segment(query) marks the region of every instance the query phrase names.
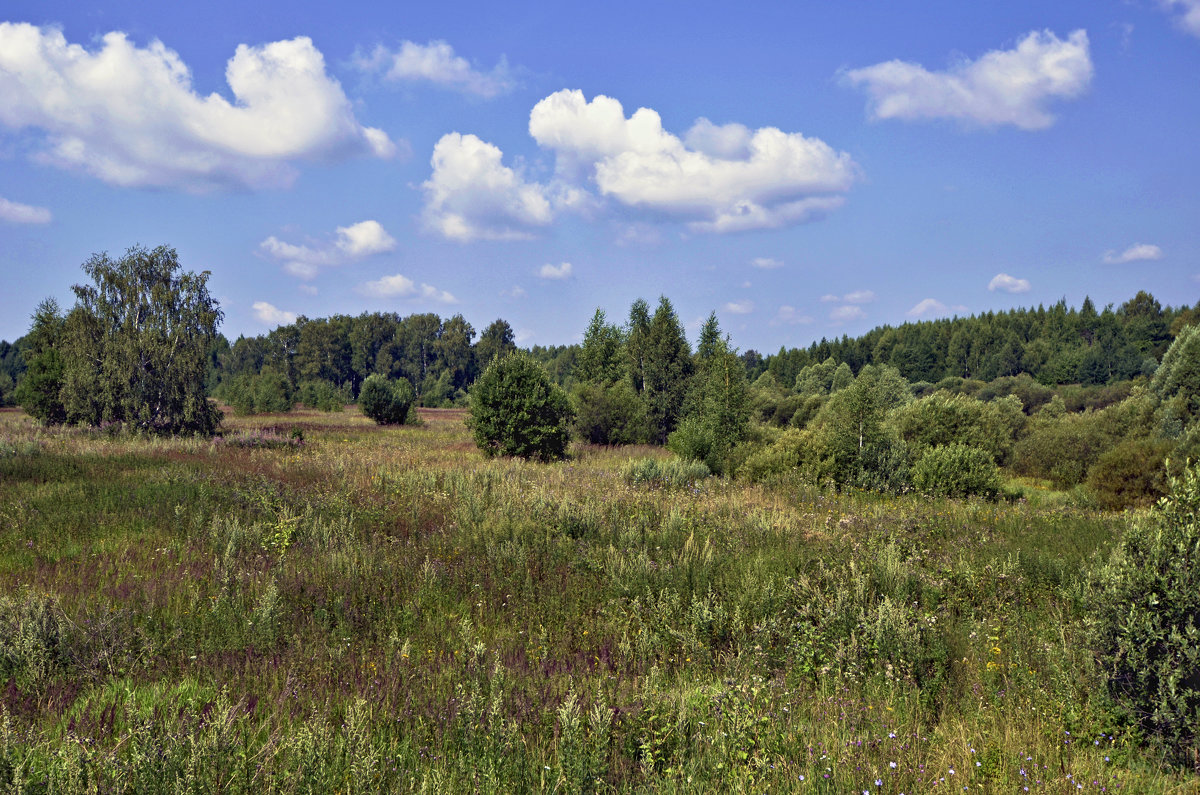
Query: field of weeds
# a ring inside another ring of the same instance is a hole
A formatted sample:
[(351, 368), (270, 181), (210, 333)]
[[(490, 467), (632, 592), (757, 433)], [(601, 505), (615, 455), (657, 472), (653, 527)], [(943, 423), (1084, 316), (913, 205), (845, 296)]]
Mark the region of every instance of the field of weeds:
[(1129, 517), (1042, 503), (997, 504), (831, 493), (784, 479), (762, 487), (695, 475), (658, 448), (576, 448), (566, 464), (483, 459), (456, 411), (422, 411), (422, 425), (380, 429), (354, 411), (229, 418), (218, 440), (139, 439), (74, 429), (41, 430), (19, 411), (0, 411), (0, 792), (794, 792), (855, 793), (1127, 791), (1141, 793), (1198, 791), (1194, 777), (1169, 771), (1108, 709), (1086, 637), (1087, 572), (1120, 534)]

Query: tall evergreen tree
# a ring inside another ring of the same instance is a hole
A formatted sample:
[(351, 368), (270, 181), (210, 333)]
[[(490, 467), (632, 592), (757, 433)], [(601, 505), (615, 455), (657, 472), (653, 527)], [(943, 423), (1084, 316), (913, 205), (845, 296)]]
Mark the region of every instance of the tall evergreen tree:
[(62, 340), (63, 319), (57, 302), (51, 297), (39, 303), (33, 318), (33, 326), (26, 339), (27, 345), (28, 368), (15, 394), (16, 401), (33, 417), (46, 424), (58, 424), (65, 421), (66, 415), (61, 395), (63, 380), (63, 362), (58, 348)]
[(623, 347), (624, 340), (620, 328), (606, 322), (606, 314), (598, 307), (584, 334), (583, 342), (577, 357), (575, 376), (581, 382), (604, 384), (611, 384), (622, 378), (626, 371)]
[(646, 337), (643, 371), (643, 385), (642, 394), (652, 438), (662, 445), (679, 422), (694, 366), (689, 345), (683, 328), (669, 300), (663, 295), (649, 325)]

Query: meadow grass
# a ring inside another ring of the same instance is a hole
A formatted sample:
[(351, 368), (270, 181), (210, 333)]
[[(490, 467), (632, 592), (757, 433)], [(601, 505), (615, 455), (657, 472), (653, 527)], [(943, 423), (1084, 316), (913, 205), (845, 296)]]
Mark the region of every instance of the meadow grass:
[(786, 477), (760, 487), (681, 471), (663, 449), (576, 447), (565, 464), (484, 459), (474, 448), (459, 411), (426, 411), (421, 425), (382, 428), (352, 411), (227, 418), (223, 440), (131, 438), (71, 429), (40, 429), (18, 412), (3, 411), (0, 428), (0, 792), (799, 792), (1066, 791), (1196, 792), (1195, 776), (1163, 768), (1155, 751), (1109, 707), (1087, 643), (1088, 572), (1123, 530), (1129, 516), (1100, 513), (1049, 497), (1008, 504), (829, 492)]

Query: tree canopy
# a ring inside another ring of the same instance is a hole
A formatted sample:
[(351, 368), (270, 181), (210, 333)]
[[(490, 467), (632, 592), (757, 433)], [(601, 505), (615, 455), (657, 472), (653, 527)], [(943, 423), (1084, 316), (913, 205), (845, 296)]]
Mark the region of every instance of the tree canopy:
[[(94, 254), (82, 267), (92, 283), (73, 286), (77, 304), (63, 319), (58, 318), (56, 305), (44, 302), (34, 320), (34, 358), (40, 381), (25, 394), (37, 396), (35, 415), (47, 422), (63, 421), (91, 425), (118, 423), (142, 432), (212, 434), (219, 426), (220, 412), (207, 398), (205, 384), (211, 351), (223, 314), (207, 288), (208, 273), (183, 272), (176, 251), (163, 245), (151, 250), (136, 245), (115, 261), (105, 253)], [(56, 405), (52, 405), (55, 368), (60, 365)]]

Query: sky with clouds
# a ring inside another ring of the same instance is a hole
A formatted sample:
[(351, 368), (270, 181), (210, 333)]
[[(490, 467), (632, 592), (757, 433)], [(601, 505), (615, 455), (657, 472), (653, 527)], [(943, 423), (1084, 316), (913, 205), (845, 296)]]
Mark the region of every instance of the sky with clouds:
[(578, 342), (596, 306), (622, 321), (634, 299), (667, 295), (692, 333), (713, 309), (736, 346), (769, 352), (887, 324), (1053, 302), (1118, 304), (1144, 288), (1171, 306), (1197, 302), (1200, 282), (1200, 0), (929, 1), (921, 2), (574, 3), (339, 4), (8, 1), (0, 18), (0, 339), (23, 335), (38, 301), (51, 295), (66, 307), (91, 253), (169, 243), (189, 270), (209, 270), (228, 337), (262, 333), (298, 317), (374, 311), (461, 313), (480, 330), (498, 316), (508, 320), (524, 345)]

